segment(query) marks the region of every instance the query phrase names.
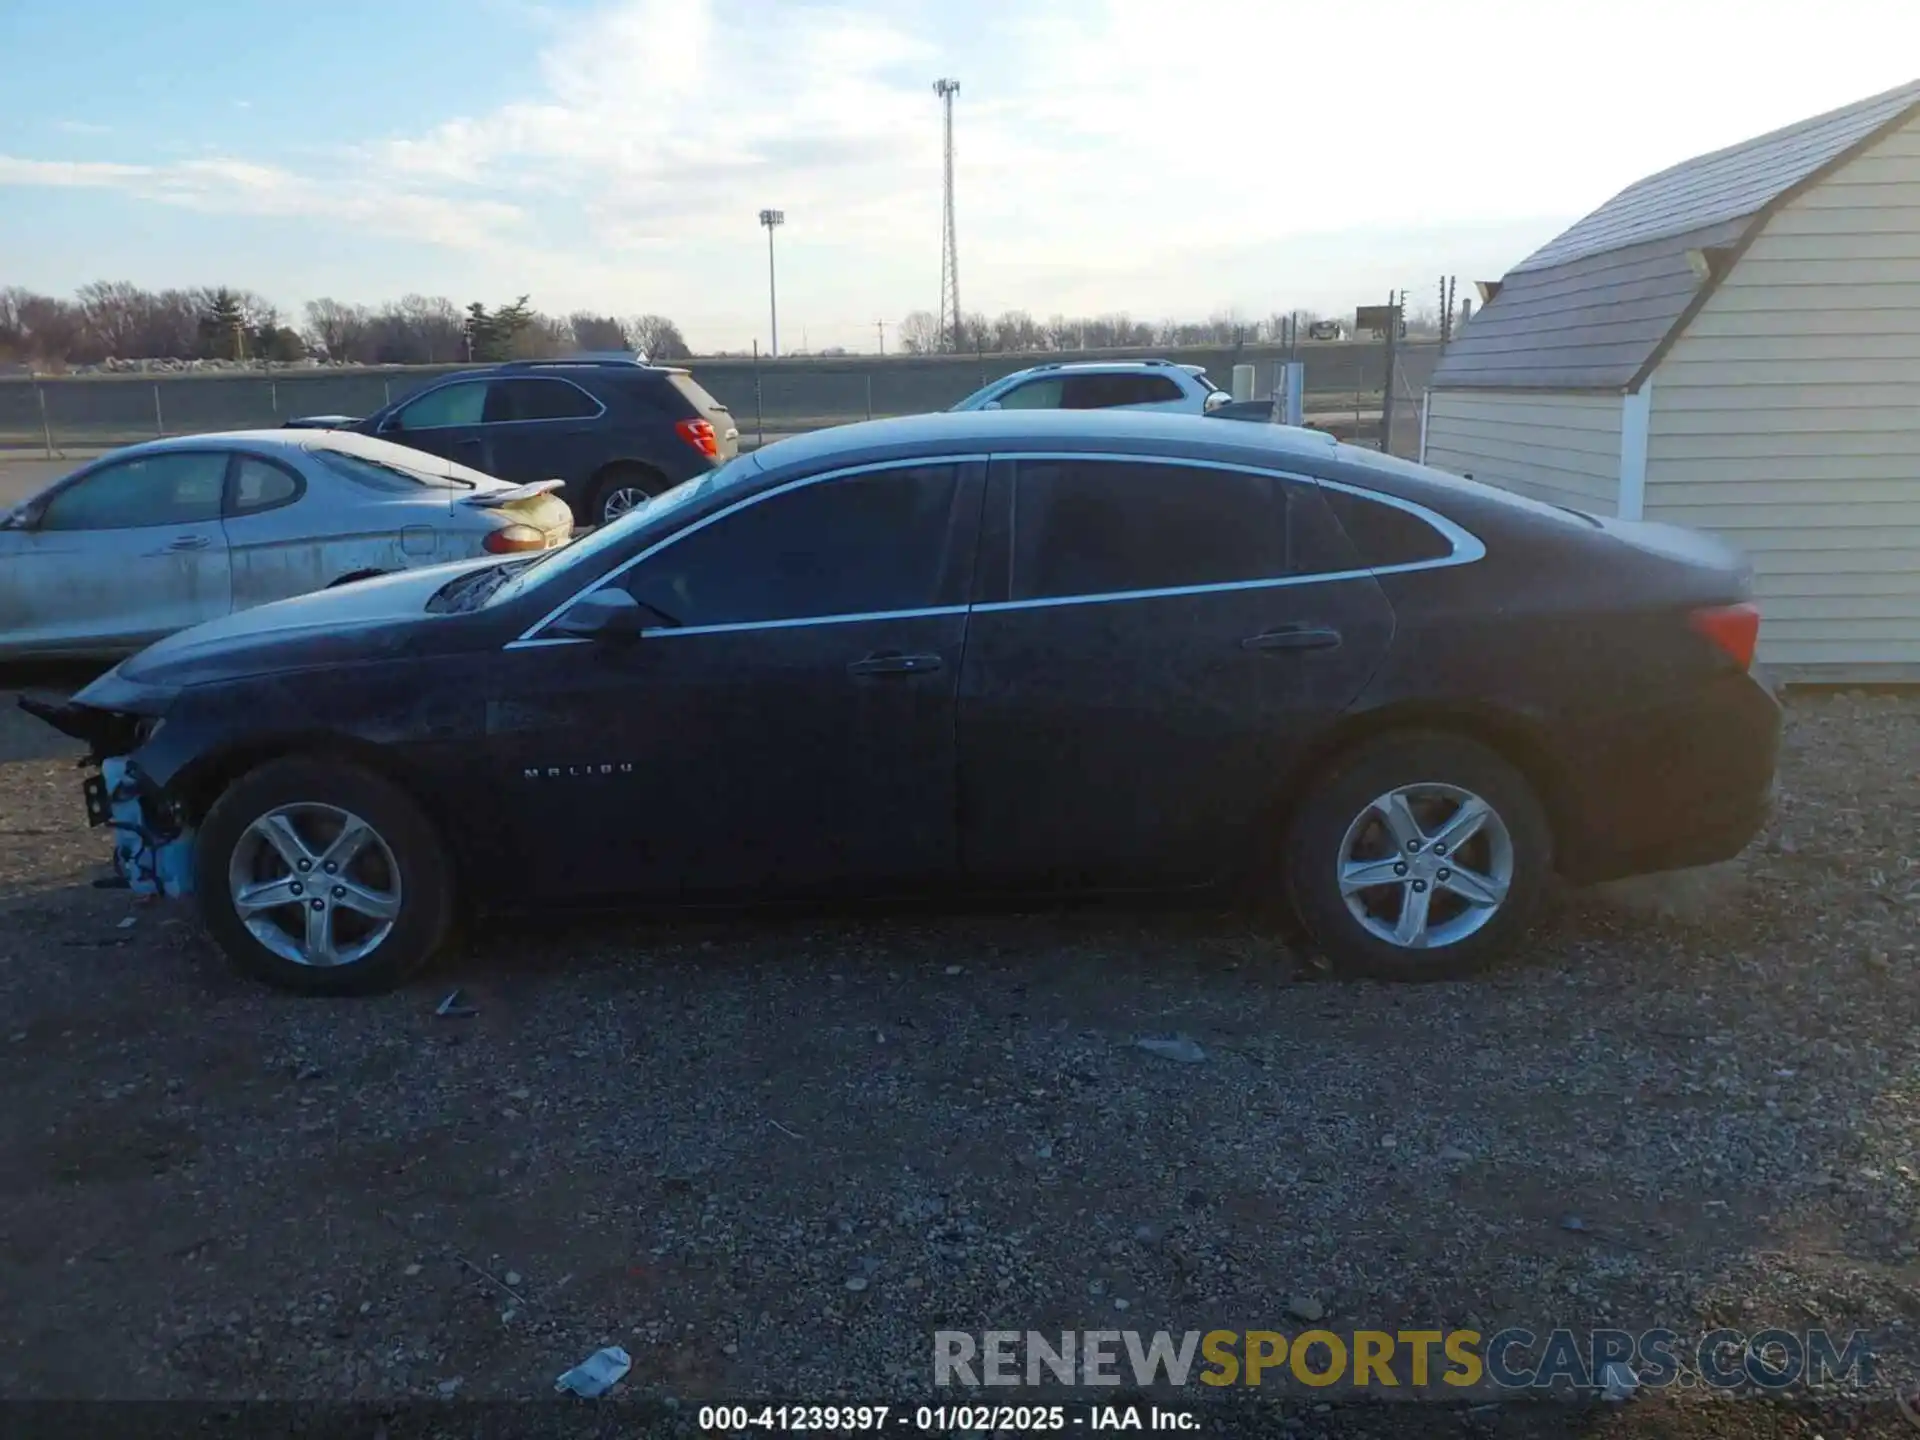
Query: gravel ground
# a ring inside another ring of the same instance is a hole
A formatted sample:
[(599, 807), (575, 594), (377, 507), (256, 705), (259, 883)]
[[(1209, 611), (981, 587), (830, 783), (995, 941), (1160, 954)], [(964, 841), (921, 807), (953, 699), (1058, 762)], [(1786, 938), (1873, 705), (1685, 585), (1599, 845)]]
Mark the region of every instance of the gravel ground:
[[(604, 1408), (632, 1434), (673, 1427), (711, 1399), (926, 1396), (935, 1328), (1299, 1329), (1287, 1307), (1310, 1299), (1331, 1328), (1867, 1329), (1879, 1359), (1875, 1393), (1786, 1406), (1645, 1395), (1621, 1407), (1341, 1406), (1306, 1391), (1252, 1420), (1215, 1395), (1178, 1394), (1230, 1434), (1913, 1434), (1884, 1398), (1920, 1375), (1920, 823), (1920, 696), (1812, 696), (1790, 704), (1780, 813), (1765, 839), (1732, 865), (1563, 899), (1516, 966), (1473, 983), (1400, 988), (1328, 982), (1247, 917), (1112, 910), (493, 926), (421, 985), (390, 997), (332, 1004), (277, 996), (231, 976), (185, 914), (91, 887), (108, 847), (81, 819), (71, 750), (15, 711), (0, 720), (0, 1395), (13, 1398), (427, 1402), (539, 1398), (565, 1367), (607, 1343), (629, 1350), (634, 1369)], [(1206, 1060), (1176, 1064), (1134, 1043), (1170, 1033), (1196, 1040)], [(508, 1434), (536, 1433), (544, 1410), (516, 1410)], [(477, 1014), (435, 1015), (456, 984)]]

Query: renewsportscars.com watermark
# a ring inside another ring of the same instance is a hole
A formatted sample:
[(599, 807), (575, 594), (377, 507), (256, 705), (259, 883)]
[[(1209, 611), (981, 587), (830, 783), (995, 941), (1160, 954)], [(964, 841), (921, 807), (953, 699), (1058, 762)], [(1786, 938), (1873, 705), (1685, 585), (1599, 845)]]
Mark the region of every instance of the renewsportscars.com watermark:
[(937, 1331), (932, 1339), (936, 1386), (984, 1387), (1041, 1386), (1281, 1386), (1425, 1389), (1491, 1387), (1512, 1390), (1696, 1387), (1786, 1389), (1799, 1385), (1871, 1385), (1874, 1360), (1864, 1332), (1718, 1330), (1691, 1338), (1664, 1327), (1642, 1331), (1508, 1328), (1487, 1337), (1474, 1330), (1231, 1331)]

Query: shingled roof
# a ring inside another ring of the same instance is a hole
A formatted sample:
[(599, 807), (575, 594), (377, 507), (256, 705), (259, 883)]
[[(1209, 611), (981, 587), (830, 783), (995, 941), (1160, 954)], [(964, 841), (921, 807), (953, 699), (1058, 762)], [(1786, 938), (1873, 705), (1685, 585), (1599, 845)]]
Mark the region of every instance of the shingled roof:
[[(1774, 210), (1920, 114), (1920, 80), (1673, 167), (1632, 185), (1516, 266), (1493, 297), (1446, 349), (1432, 380), (1433, 387), (1624, 391), (1636, 388)], [(1697, 250), (1719, 258), (1702, 276), (1689, 254)]]

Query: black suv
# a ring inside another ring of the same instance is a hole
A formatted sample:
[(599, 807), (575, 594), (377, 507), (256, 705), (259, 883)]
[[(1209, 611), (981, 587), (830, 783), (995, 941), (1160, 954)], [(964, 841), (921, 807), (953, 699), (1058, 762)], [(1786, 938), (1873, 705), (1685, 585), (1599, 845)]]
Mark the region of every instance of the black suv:
[(291, 420), (290, 427), (350, 429), (435, 454), (517, 484), (559, 477), (579, 526), (595, 526), (617, 518), (648, 498), (720, 466), (737, 454), (738, 433), (729, 411), (681, 369), (628, 360), (517, 361), (447, 376), (361, 419), (328, 416)]

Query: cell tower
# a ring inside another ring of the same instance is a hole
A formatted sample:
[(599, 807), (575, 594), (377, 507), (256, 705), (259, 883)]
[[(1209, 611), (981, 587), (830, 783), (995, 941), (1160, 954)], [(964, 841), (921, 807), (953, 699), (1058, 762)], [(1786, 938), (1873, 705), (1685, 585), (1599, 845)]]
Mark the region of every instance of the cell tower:
[(950, 336), (953, 350), (958, 353), (962, 347), (962, 322), (958, 290), (954, 187), (953, 100), (961, 87), (958, 79), (945, 78), (934, 81), (933, 90), (941, 99), (944, 115), (944, 163), (941, 297), (938, 334), (943, 342)]

